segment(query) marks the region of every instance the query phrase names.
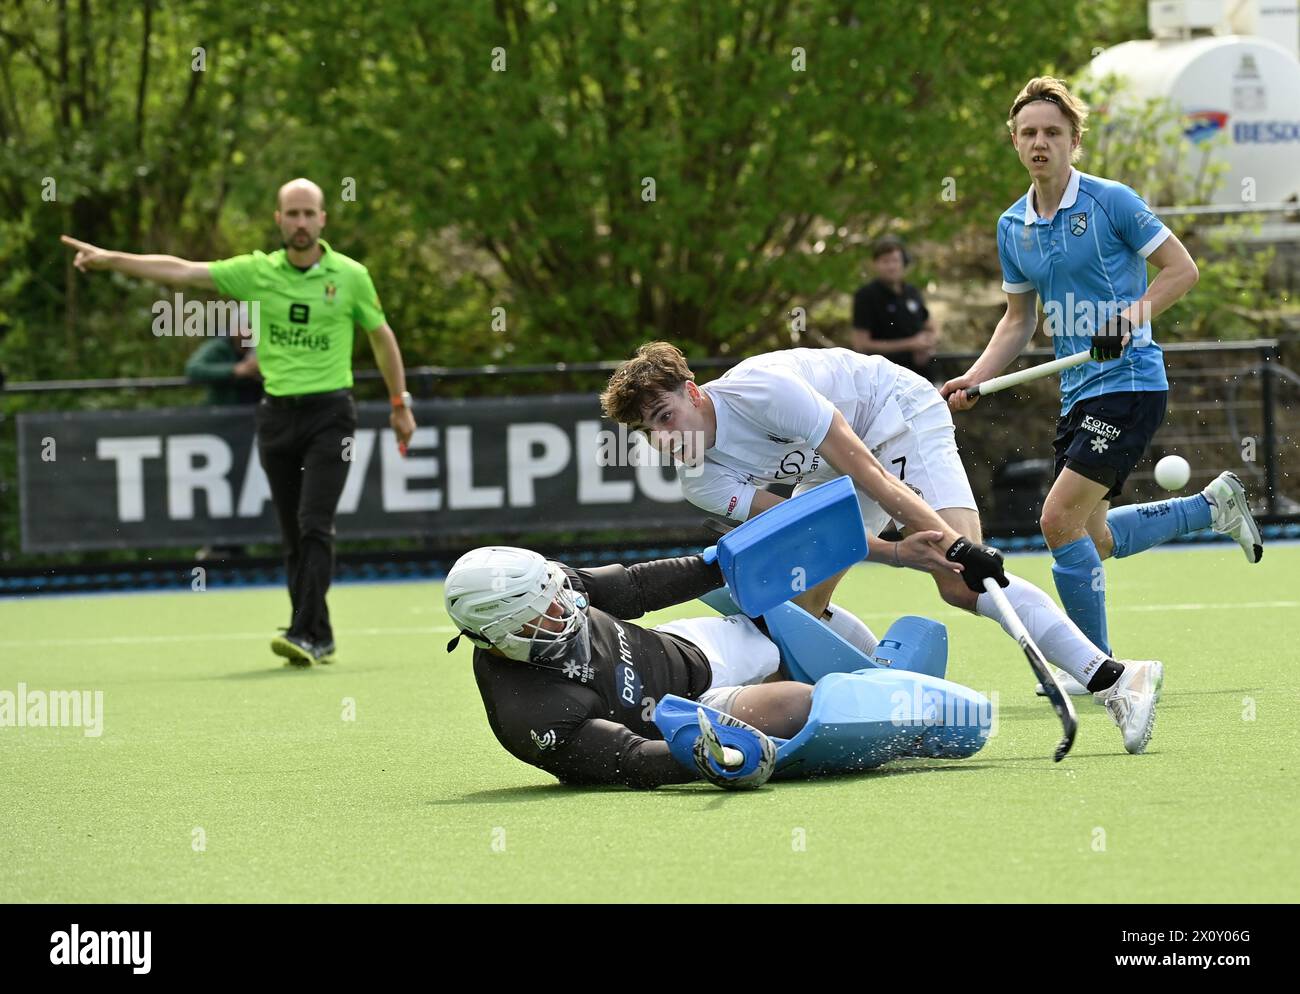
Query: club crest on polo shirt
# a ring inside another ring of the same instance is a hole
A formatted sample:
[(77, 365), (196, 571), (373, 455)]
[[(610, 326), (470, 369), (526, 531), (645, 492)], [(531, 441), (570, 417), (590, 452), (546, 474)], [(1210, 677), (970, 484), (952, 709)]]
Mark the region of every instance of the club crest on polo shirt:
[(324, 296), (327, 303), (331, 304), (335, 303), (337, 288), (336, 284), (331, 280), (326, 283), (324, 290)]
[(1087, 231), (1088, 225), (1088, 219), (1086, 211), (1078, 213), (1072, 214), (1069, 217), (1071, 233), (1076, 236), (1081, 236)]

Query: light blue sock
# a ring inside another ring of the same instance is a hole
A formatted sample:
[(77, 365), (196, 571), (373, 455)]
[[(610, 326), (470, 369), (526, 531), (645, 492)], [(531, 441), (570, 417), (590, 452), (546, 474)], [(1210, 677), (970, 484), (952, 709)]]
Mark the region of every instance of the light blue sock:
[(1092, 643), (1110, 655), (1106, 615), (1104, 581), (1099, 553), (1090, 535), (1051, 550), (1054, 560), (1052, 571), (1058, 594), (1068, 616)]
[(1212, 518), (1212, 507), (1202, 494), (1110, 509), (1106, 517), (1114, 542), (1113, 554), (1117, 559), (1135, 554), (1179, 536), (1190, 534), (1210, 526)]

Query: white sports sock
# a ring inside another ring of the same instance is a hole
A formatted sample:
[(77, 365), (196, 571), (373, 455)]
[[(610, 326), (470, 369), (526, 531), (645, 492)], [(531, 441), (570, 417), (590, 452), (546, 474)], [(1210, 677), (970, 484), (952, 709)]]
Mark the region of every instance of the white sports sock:
[[(1108, 657), (1103, 651), (1090, 642), (1074, 622), (1042, 591), (1020, 578), (1009, 574), (1010, 585), (1003, 591), (1034, 641), (1048, 660), (1067, 672), (1085, 686)], [(1004, 624), (991, 597), (985, 592), (977, 597), (976, 610), (978, 614), (998, 621), (1010, 635), (1010, 629)]]
[(822, 617), (828, 628), (869, 657), (873, 655), (880, 641), (863, 622), (846, 609), (831, 602)]

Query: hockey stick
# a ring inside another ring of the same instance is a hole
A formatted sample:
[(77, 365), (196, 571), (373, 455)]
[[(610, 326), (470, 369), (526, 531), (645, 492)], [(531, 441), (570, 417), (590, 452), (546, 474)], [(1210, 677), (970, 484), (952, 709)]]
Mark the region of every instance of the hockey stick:
[(1069, 751), (1074, 741), (1077, 729), (1077, 718), (1071, 701), (1057, 682), (1040, 650), (1034, 642), (997, 582), (991, 577), (984, 580), (985, 591), (992, 597), (1005, 624), (1021, 647), (1033, 671), (1062, 724), (1063, 736), (1054, 753), (1054, 761), (1060, 762)]
[(1091, 358), (1089, 352), (1080, 352), (1073, 355), (1054, 360), (1011, 373), (992, 378), (965, 389), (967, 399), (974, 399), (981, 396), (1001, 391), (1020, 384), (1033, 381), (1085, 363)]

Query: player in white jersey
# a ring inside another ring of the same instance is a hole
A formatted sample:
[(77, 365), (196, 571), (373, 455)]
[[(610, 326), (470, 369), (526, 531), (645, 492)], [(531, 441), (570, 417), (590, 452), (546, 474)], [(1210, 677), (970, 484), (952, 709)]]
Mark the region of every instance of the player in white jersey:
[[(1002, 622), (994, 600), (982, 589), (985, 577), (996, 578), (1046, 657), (1085, 685), (1099, 675), (1111, 686), (1125, 667), (1087, 639), (1050, 598), (1024, 580), (1005, 574), (1000, 553), (982, 543), (979, 516), (955, 443), (953, 423), (945, 401), (930, 383), (880, 356), (866, 356), (843, 349), (795, 349), (748, 358), (714, 382), (699, 388), (681, 352), (669, 343), (646, 344), (614, 373), (601, 399), (605, 414), (646, 435), (652, 445), (676, 458), (685, 496), (702, 509), (741, 522), (781, 502), (767, 487), (793, 483), (796, 493), (841, 475), (854, 479), (868, 532), (869, 560), (930, 572), (945, 602)], [(795, 602), (870, 655), (877, 639), (862, 622), (829, 601), (839, 575), (795, 598)], [(1112, 711), (1130, 752), (1142, 752), (1151, 736), (1155, 697)], [(878, 535), (892, 519), (907, 535), (900, 543), (883, 542)]]

